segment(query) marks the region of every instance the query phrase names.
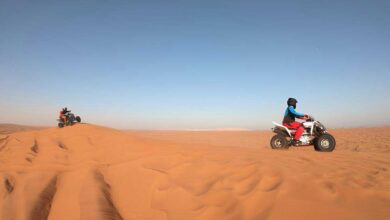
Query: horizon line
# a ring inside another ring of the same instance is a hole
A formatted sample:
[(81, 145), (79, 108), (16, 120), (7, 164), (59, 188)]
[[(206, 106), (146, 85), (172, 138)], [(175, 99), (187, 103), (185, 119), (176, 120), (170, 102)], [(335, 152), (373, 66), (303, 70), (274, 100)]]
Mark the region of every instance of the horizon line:
[[(211, 131), (220, 132), (225, 132), (229, 131), (236, 132), (266, 131), (271, 130), (272, 126), (271, 125), (269, 129), (260, 129), (238, 128), (201, 128), (189, 129), (185, 128), (181, 129), (144, 129), (138, 128), (140, 129), (126, 128), (118, 128), (100, 124), (85, 123), (81, 123), (81, 124), (85, 124), (99, 126), (116, 129), (116, 130), (129, 131), (180, 131), (187, 132), (185, 131), (192, 132), (196, 131), (203, 132)], [(332, 127), (326, 127), (329, 129), (349, 129), (370, 128), (381, 128), (390, 127), (390, 124), (383, 124), (381, 125), (376, 125), (354, 126)], [(0, 122), (0, 126), (14, 126), (27, 127), (42, 128), (42, 129), (49, 128), (53, 128), (58, 126), (39, 125), (23, 124), (12, 123), (8, 123)]]

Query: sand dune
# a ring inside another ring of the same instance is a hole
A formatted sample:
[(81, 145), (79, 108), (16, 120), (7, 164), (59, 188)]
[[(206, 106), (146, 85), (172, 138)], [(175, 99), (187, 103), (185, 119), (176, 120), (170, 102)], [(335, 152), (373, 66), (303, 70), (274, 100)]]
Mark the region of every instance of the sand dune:
[(134, 132), (126, 132), (97, 126), (81, 124), (61, 129), (53, 128), (13, 133), (0, 137), (0, 173), (3, 185), (0, 189), (0, 218), (9, 220), (16, 219), (49, 219), (53, 220), (92, 219), (140, 219), (161, 220), (166, 219), (189, 220), (193, 219), (232, 220), (241, 219), (250, 220), (273, 219), (390, 219), (390, 128), (342, 129), (332, 131), (338, 141), (336, 149), (333, 153), (319, 153), (308, 147), (293, 148), (287, 151), (276, 151), (268, 148), (271, 132), (243, 131), (232, 131)]
[(17, 132), (26, 131), (37, 130), (46, 128), (48, 127), (32, 126), (21, 125), (13, 124), (8, 124), (0, 123), (0, 134), (8, 134)]

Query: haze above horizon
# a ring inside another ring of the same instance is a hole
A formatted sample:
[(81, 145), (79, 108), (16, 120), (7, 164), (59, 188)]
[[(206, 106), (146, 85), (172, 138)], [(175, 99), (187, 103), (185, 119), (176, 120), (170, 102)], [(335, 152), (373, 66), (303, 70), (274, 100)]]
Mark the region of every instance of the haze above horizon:
[(127, 129), (208, 129), (227, 128), (264, 129), (272, 126), (271, 121), (281, 121), (288, 97), (295, 97), (299, 101), (297, 110), (314, 116), (329, 127), (346, 127), (390, 125), (389, 109), (390, 79), (390, 1), (232, 1), (226, 0), (190, 1), (50, 1), (2, 0), (0, 5), (0, 122), (33, 125), (55, 125), (60, 109), (66, 106), (86, 122)]

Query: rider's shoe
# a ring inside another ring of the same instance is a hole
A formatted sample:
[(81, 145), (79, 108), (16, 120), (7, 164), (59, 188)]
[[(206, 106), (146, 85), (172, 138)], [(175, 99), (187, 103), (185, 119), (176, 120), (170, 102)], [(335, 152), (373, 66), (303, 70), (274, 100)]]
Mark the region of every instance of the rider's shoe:
[(293, 139), (291, 142), (291, 145), (296, 146), (300, 145), (301, 143), (301, 141)]

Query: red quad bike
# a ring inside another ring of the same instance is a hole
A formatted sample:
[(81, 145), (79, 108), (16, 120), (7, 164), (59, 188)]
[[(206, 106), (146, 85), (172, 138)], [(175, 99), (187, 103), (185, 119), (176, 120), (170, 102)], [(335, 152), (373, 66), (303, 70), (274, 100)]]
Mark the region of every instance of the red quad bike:
[(288, 128), (275, 122), (271, 122), (276, 126), (272, 130), (276, 135), (272, 137), (270, 143), (272, 149), (287, 149), (291, 146), (303, 146), (314, 145), (314, 149), (318, 151), (325, 152), (330, 152), (334, 150), (336, 145), (336, 141), (334, 137), (330, 134), (328, 132), (324, 125), (317, 121), (312, 117), (308, 116), (303, 123), (304, 131), (302, 135), (299, 140), (300, 144), (296, 145), (292, 145), (292, 141), (295, 134), (296, 130)]
[(65, 126), (70, 126), (76, 123), (80, 123), (81, 122), (81, 118), (79, 116), (75, 116), (74, 114), (69, 111), (70, 112), (68, 112), (64, 114), (67, 119), (66, 124), (65, 122), (62, 118), (58, 119), (57, 118), (58, 123), (58, 127), (61, 128)]

